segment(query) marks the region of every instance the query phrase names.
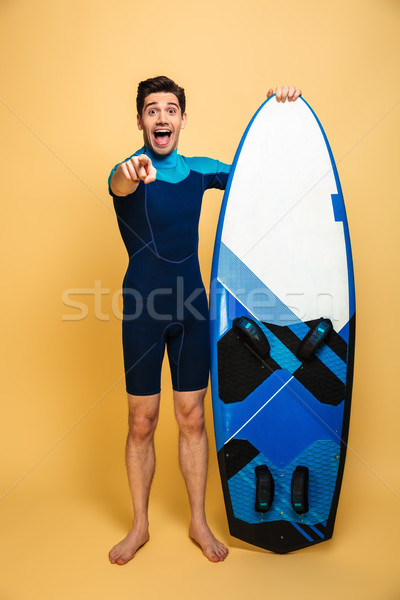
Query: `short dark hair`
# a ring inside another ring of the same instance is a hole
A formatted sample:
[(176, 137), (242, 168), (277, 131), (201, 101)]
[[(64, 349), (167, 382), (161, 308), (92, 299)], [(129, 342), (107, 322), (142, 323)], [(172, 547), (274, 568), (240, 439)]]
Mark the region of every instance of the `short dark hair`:
[(173, 80), (165, 76), (158, 76), (140, 82), (138, 86), (136, 102), (137, 110), (138, 113), (141, 117), (143, 109), (145, 98), (152, 93), (162, 92), (175, 94), (178, 100), (182, 115), (184, 114), (186, 105), (185, 92), (183, 88), (178, 86)]

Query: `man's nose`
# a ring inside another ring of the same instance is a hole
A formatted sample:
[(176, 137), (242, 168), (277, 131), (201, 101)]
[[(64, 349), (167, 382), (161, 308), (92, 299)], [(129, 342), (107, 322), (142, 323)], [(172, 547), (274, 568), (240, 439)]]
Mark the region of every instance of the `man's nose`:
[(167, 121), (168, 114), (166, 110), (161, 109), (159, 112), (158, 117), (158, 123), (166, 123)]

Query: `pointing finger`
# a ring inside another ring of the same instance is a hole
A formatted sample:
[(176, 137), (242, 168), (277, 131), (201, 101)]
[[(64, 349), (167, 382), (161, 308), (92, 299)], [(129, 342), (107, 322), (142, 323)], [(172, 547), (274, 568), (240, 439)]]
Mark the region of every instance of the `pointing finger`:
[(146, 175), (142, 178), (145, 184), (155, 181), (156, 177), (156, 170), (152, 164), (151, 158), (144, 154), (143, 154), (138, 157), (139, 164), (144, 170)]
[(157, 173), (156, 169), (152, 166), (151, 166), (145, 179), (144, 178), (144, 183), (147, 184), (152, 182), (156, 180), (156, 173)]
[(145, 167), (152, 164), (151, 161), (150, 157), (145, 154), (142, 154), (137, 157), (139, 164)]
[(133, 157), (131, 160), (133, 168), (135, 169), (137, 175), (137, 179), (139, 179), (144, 180), (147, 175), (147, 172), (145, 166), (143, 166), (141, 157)]

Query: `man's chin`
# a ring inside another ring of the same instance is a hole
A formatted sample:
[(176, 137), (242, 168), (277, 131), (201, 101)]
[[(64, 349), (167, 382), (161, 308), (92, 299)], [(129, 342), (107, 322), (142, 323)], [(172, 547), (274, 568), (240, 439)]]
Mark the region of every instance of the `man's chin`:
[(160, 146), (154, 143), (151, 146), (152, 151), (156, 154), (163, 156), (167, 155), (173, 152), (175, 149), (174, 145), (169, 143), (164, 146)]

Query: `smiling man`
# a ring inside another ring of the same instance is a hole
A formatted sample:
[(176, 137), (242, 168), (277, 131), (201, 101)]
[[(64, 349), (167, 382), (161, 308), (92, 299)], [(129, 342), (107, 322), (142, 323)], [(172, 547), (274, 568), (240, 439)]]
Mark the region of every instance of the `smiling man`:
[[(123, 347), (126, 386), (129, 408), (129, 429), (126, 447), (126, 462), (134, 512), (133, 526), (124, 539), (111, 549), (109, 556), (111, 563), (126, 564), (149, 538), (148, 505), (150, 488), (155, 469), (154, 435), (159, 413), (161, 369), (165, 348), (167, 348), (173, 388), (174, 408), (179, 430), (179, 461), (188, 492), (191, 514), (189, 534), (211, 562), (223, 561), (228, 553), (226, 546), (215, 538), (208, 526), (204, 509), (208, 457), (207, 438), (204, 426), (204, 398), (208, 384), (209, 362), (209, 332), (207, 299), (200, 272), (198, 257), (198, 227), (203, 193), (210, 188), (225, 189), (231, 166), (209, 158), (185, 157), (177, 153), (179, 136), (187, 121), (184, 90), (167, 77), (160, 76), (143, 81), (138, 85), (137, 102), (137, 126), (143, 133), (144, 146), (112, 169), (109, 179), (109, 191), (112, 196), (121, 234), (129, 255), (129, 263), (123, 285)], [(276, 90), (276, 101), (295, 101), (302, 92), (285, 86)]]

